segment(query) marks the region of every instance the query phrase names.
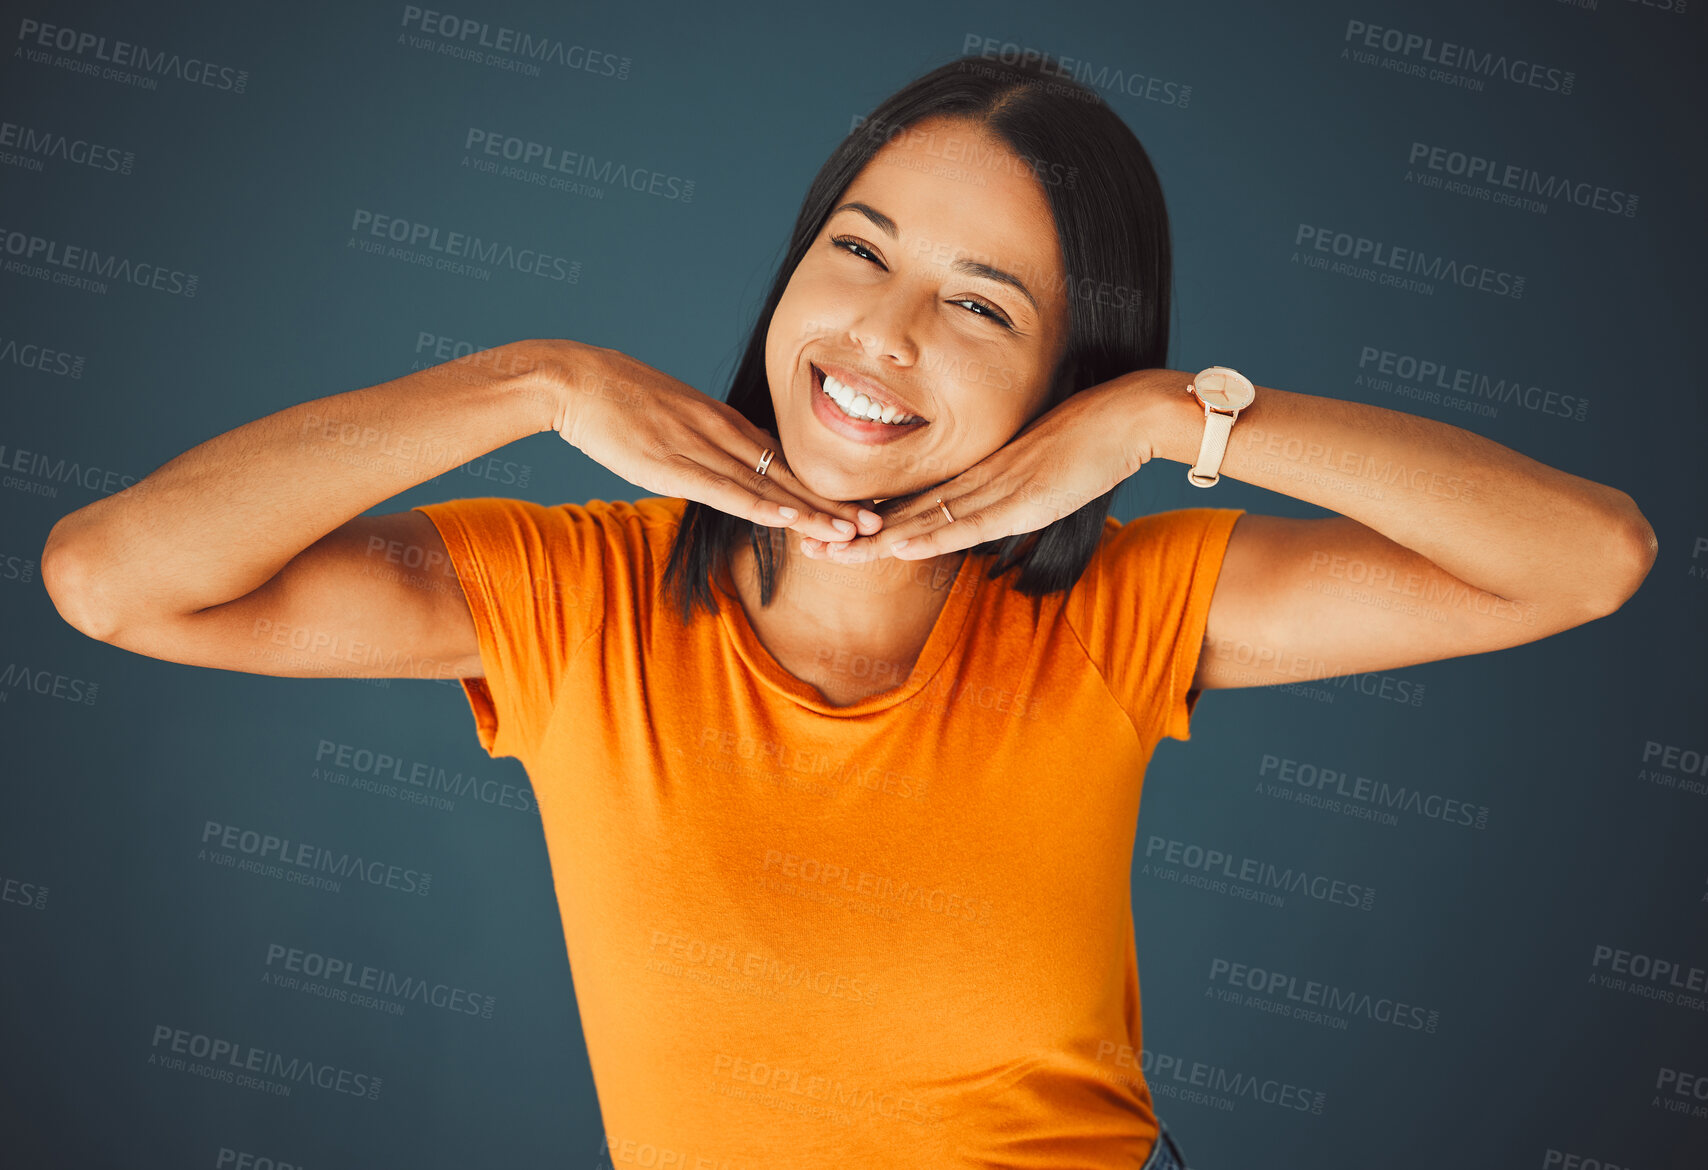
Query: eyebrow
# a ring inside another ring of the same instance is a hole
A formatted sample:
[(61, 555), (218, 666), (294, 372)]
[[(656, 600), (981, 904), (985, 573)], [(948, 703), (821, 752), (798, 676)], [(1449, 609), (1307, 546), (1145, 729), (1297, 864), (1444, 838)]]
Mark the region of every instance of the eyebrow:
[[(1041, 309), (1030, 291), (1020, 279), (1012, 274), (990, 265), (967, 259), (959, 259), (952, 262), (951, 267), (960, 271), (1011, 286), (1027, 299), (1035, 312), (1042, 313)], [(898, 235), (898, 227), (893, 219), (865, 203), (854, 201), (840, 205), (832, 211), (832, 215), (848, 210), (859, 212), (894, 240)]]

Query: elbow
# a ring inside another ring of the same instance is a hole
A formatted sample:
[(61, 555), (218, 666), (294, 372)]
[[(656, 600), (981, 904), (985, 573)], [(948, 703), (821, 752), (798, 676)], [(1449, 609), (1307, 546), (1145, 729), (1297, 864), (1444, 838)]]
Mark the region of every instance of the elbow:
[(89, 561), (76, 546), (67, 541), (56, 523), (40, 555), (40, 573), (43, 586), (60, 617), (80, 633), (103, 642), (110, 642), (116, 631), (116, 623), (108, 610), (97, 603)]
[(1624, 495), (1624, 514), (1618, 518), (1611, 532), (1597, 551), (1598, 560), (1604, 565), (1610, 577), (1609, 586), (1613, 591), (1598, 607), (1597, 616), (1608, 616), (1615, 612), (1637, 592), (1649, 574), (1658, 556), (1658, 538), (1653, 528), (1631, 497)]

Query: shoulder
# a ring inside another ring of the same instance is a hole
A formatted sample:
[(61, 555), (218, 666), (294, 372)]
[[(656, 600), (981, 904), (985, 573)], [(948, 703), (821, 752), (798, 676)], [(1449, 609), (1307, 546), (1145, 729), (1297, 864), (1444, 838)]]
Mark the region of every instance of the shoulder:
[(636, 500), (612, 500), (594, 499), (582, 504), (559, 505), (572, 522), (597, 526), (609, 546), (623, 549), (636, 559), (660, 560), (667, 556), (680, 528), (687, 501), (678, 497), (644, 497)]
[(596, 498), (583, 502), (563, 502), (549, 505), (526, 499), (494, 496), (465, 498), (418, 506), (420, 510), (441, 513), (455, 513), (470, 520), (506, 523), (520, 527), (619, 531), (633, 529), (651, 532), (672, 532), (679, 527), (687, 500), (670, 497), (646, 497), (636, 500), (608, 500)]
[(1235, 522), (1244, 509), (1196, 507), (1163, 511), (1124, 521), (1106, 517), (1099, 543), (1065, 601), (1069, 621), (1084, 626), (1103, 613), (1157, 618), (1179, 609), (1202, 583), (1215, 580)]
[(426, 513), (449, 539), (487, 558), (503, 557), (561, 567), (580, 558), (590, 564), (609, 558), (638, 564), (667, 555), (681, 524), (686, 499), (648, 496), (634, 501), (597, 499), (549, 504), (519, 498), (491, 496), (464, 498), (417, 506), (415, 510)]
[(584, 505), (586, 509), (608, 520), (642, 528), (650, 532), (674, 534), (681, 524), (688, 500), (678, 497), (645, 497), (632, 501), (615, 501), (593, 500)]
[(1106, 516), (1100, 539), (1088, 569), (1108, 570), (1121, 563), (1139, 562), (1163, 567), (1194, 563), (1206, 548), (1225, 542), (1243, 508), (1191, 507), (1161, 511), (1125, 521)]

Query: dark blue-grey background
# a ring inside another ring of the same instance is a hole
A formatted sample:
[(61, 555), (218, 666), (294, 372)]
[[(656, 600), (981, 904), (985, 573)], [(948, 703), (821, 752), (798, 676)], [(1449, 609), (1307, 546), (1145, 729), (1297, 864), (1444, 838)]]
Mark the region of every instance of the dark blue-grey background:
[[(455, 683), (282, 680), (157, 662), (84, 638), (56, 616), (34, 564), (53, 521), (213, 435), (305, 399), (370, 385), (434, 362), (422, 334), (480, 346), (557, 335), (618, 348), (719, 395), (810, 177), (852, 122), (900, 85), (986, 37), (1085, 60), (1159, 167), (1174, 224), (1178, 278), (1172, 369), (1232, 364), (1262, 384), (1437, 417), (1634, 496), (1659, 535), (1660, 557), (1643, 589), (1615, 615), (1532, 645), (1373, 677), (1205, 695), (1189, 743), (1162, 746), (1150, 769), (1138, 844), (1163, 836), (1343, 876), (1379, 891), (1371, 912), (1294, 902), (1279, 910), (1134, 874), (1147, 1046), (1155, 1054), (1322, 1093), (1320, 1114), (1229, 1095), (1201, 1103), (1154, 1076), (1157, 1106), (1197, 1170), (1605, 1166), (1678, 1170), (1708, 1165), (1708, 1101), (1657, 1089), (1660, 1077), (1708, 1077), (1708, 1012), (1602, 985), (1597, 946), (1708, 969), (1708, 788), (1651, 777), (1644, 752), (1708, 750), (1708, 538), (1703, 461), (1703, 12), (1634, 3), (1163, 3), (922, 5), (884, 0), (855, 6), (501, 3), (456, 12), (629, 60), (626, 78), (548, 66), (535, 77), (401, 44), (405, 5), (4, 5), (0, 122), (111, 145), (132, 157), (127, 174), (0, 146), (0, 239), (14, 232), (118, 253), (198, 276), (194, 298), (118, 282), (101, 294), (1, 271), (0, 730), (0, 1161), (19, 1166), (217, 1166), (245, 1154), (303, 1167), (603, 1166), (600, 1125), (537, 816), (473, 798), (442, 811), (330, 783), (314, 772), (328, 743), (526, 787), (519, 763), (485, 758)], [(432, 873), (428, 897), (357, 885), (333, 895), (216, 867), (196, 856), (208, 820), (263, 829)], [(361, 208), (539, 248), (581, 262), (575, 285), (499, 269), (485, 282), (376, 257), (348, 246)], [(377, 511), (474, 494), (577, 501), (645, 495), (547, 434), (396, 497)], [(1303, 223), (1524, 275), (1522, 299), (1440, 284), (1427, 296), (1307, 268), (1292, 256)], [(1570, 95), (1488, 79), (1480, 92), (1342, 58), (1348, 19), (1528, 58), (1575, 74)], [(398, 1015), (263, 984), (269, 944), (348, 958), (494, 997), (491, 1019), (412, 1003)], [(162, 1025), (383, 1077), (377, 1100), (303, 1086), (280, 1098), (149, 1064)], [(1410, 144), (1427, 142), (1640, 196), (1631, 217), (1555, 201), (1528, 212), (1404, 181)], [(605, 186), (600, 197), (544, 189), (461, 166), (470, 126), (541, 141), (694, 182), (688, 201)], [(16, 34), (26, 19), (142, 43), (248, 72), (242, 94), (165, 77), (150, 91), (27, 57)], [(1345, 770), (1488, 809), (1481, 830), (1410, 813), (1385, 826), (1265, 795), (1265, 756)], [(1435, 1012), (1432, 1031), (1350, 1017), (1344, 1030), (1223, 1001), (1214, 962), (1247, 963)], [(1365, 348), (1420, 356), (1589, 401), (1582, 419), (1505, 403), (1492, 416), (1358, 382)], [(1122, 487), (1119, 517), (1208, 503), (1294, 516), (1322, 510), (1227, 478), (1209, 497), (1157, 462)], [(85, 469), (80, 477), (10, 470), (22, 450)], [(1162, 79), (1172, 101), (1108, 80), (1118, 72)], [(25, 364), (30, 345), (72, 355), (47, 371)]]

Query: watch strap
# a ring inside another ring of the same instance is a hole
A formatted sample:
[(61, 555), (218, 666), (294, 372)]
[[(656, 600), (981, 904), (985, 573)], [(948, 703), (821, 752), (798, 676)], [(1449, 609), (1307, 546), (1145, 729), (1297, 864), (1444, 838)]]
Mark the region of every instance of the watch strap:
[(1225, 454), (1234, 420), (1233, 415), (1215, 410), (1205, 406), (1205, 428), (1197, 461), (1187, 472), (1188, 479), (1194, 486), (1207, 488), (1215, 485), (1219, 479), (1219, 469)]

